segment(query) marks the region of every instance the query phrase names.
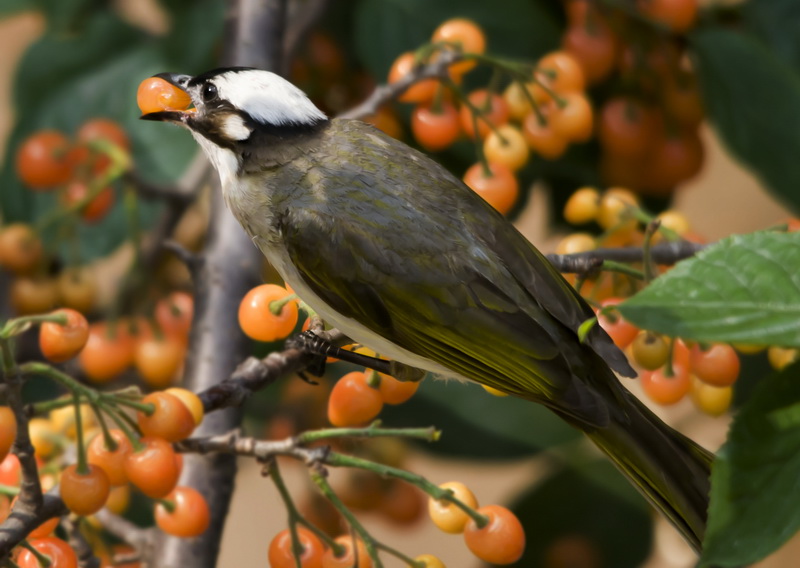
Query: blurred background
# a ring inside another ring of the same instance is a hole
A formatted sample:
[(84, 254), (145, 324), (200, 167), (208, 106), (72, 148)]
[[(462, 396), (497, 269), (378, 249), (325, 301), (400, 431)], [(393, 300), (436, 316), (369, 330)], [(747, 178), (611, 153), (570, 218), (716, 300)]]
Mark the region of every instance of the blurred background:
[[(438, 444), (372, 443), (346, 449), (409, 469), (437, 483), (458, 479), (471, 487), (481, 502), (512, 505), (526, 526), (529, 546), (521, 566), (679, 568), (693, 566), (697, 559), (672, 528), (656, 516), (592, 446), (544, 410), (521, 401), (489, 396), (478, 387), (426, 380), (413, 400), (381, 414), (387, 425), (436, 426), (444, 432)], [(44, 12), (33, 2), (5, 0), (0, 3), (0, 145), (5, 160), (0, 185), (3, 221), (32, 221), (54, 207), (53, 195), (24, 190), (12, 167), (16, 147), (34, 130), (47, 127), (71, 132), (90, 116), (108, 116), (123, 125), (131, 139), (135, 169), (151, 183), (172, 183), (183, 177), (197, 149), (188, 134), (137, 122), (136, 91), (138, 83), (153, 73), (168, 71), (196, 73), (214, 66), (220, 50), (225, 8), (221, 2), (120, 0), (116, 2), (43, 2)], [(306, 13), (306, 20), (293, 29), (295, 52), (282, 62), (283, 70), (331, 115), (343, 112), (363, 100), (377, 84), (384, 83), (395, 57), (424, 43), (441, 20), (457, 16), (472, 17), (486, 29), (490, 54), (533, 61), (561, 46), (571, 25), (569, 8), (556, 1), (507, 0), (486, 6), (481, 2), (363, 0), (359, 2), (290, 2), (290, 14)], [(736, 233), (746, 233), (785, 222), (792, 214), (782, 204), (786, 183), (776, 191), (774, 177), (757, 169), (764, 163), (746, 156), (747, 168), (726, 149), (742, 145), (730, 140), (730, 130), (748, 125), (721, 126), (729, 137), (722, 143), (717, 129), (704, 119), (694, 127), (702, 144), (702, 163), (692, 175), (666, 188), (645, 187), (638, 197), (654, 214), (669, 208), (683, 215), (696, 235), (709, 242)], [(509, 213), (518, 227), (541, 251), (549, 253), (577, 229), (564, 221), (561, 211), (569, 196), (579, 187), (620, 185), (601, 165), (608, 150), (594, 140), (571, 148), (555, 161), (534, 157), (517, 173), (521, 190)], [(413, 555), (432, 552), (452, 568), (479, 566), (460, 538), (438, 532), (427, 518), (425, 500), (417, 493), (405, 493), (381, 480), (334, 472), (333, 481), (377, 537)], [(260, 465), (242, 458), (218, 566), (266, 566), (266, 546), (273, 535), (286, 526), (286, 514), (272, 483), (262, 477)], [(314, 388), (289, 378), (248, 401), (245, 423), (254, 436), (282, 437), (306, 428), (325, 426), (325, 386)], [(91, 313), (100, 314), (113, 303), (133, 254), (119, 206), (98, 223), (74, 228), (79, 258), (97, 279), (96, 302)], [(765, 353), (742, 355), (743, 372), (730, 412), (709, 416), (688, 397), (669, 407), (651, 402), (635, 380), (623, 382), (666, 421), (713, 451), (724, 442), (732, 411), (769, 367)], [(175, 225), (172, 237), (193, 250), (201, 249), (209, 216), (207, 189)], [(336, 526), (324, 506), (310, 498), (313, 492), (302, 465), (286, 462), (285, 478), (305, 513)], [(416, 144), (409, 122), (413, 106), (394, 102), (369, 119), (412, 144)], [(638, 89), (620, 71), (596, 80), (588, 92), (598, 113), (604, 100)], [(154, 265), (153, 281), (164, 290), (191, 287), (187, 270), (172, 256)], [(465, 139), (434, 155), (459, 175), (475, 160), (472, 143)], [(748, 27), (735, 18), (745, 18), (729, 3), (708, 6), (698, 25)], [(796, 567), (798, 545), (793, 541), (758, 567)], [(154, 225), (165, 206), (156, 200), (143, 200), (138, 211), (145, 232)], [(658, 32), (680, 50), (692, 73), (695, 59), (686, 39)], [(470, 80), (479, 86), (494, 81), (488, 71), (478, 70)], [(62, 242), (51, 248), (71, 259)], [(586, 231), (597, 234), (602, 231), (592, 224)]]

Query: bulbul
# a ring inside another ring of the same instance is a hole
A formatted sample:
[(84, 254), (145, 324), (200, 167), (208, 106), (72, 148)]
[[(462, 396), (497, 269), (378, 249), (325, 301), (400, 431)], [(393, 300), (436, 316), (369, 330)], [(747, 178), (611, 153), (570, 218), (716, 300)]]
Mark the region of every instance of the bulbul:
[(165, 73), (158, 76), (190, 94), (195, 109), (149, 113), (143, 119), (167, 121), (188, 128), (219, 173), (225, 202), (251, 238), (288, 284), (327, 322), (381, 354), (436, 375), (474, 381), (541, 404), (586, 433), (656, 508), (663, 512), (696, 550), (700, 549), (706, 522), (711, 454), (663, 423), (622, 386), (613, 371), (628, 377), (636, 376), (626, 359), (599, 325), (592, 328), (583, 342), (578, 339), (577, 328), (595, 313), (545, 258), (506, 219), (437, 162), (359, 120), (329, 119), (295, 86), (273, 73), (249, 68), (220, 68), (194, 77)]

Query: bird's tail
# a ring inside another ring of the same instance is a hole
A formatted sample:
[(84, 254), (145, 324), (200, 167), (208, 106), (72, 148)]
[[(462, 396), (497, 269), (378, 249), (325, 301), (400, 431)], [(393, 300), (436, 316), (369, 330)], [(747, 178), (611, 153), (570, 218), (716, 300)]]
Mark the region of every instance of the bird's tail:
[(646, 498), (655, 507), (677, 528), (699, 554), (706, 526), (710, 482), (710, 466), (713, 458), (712, 454), (664, 423), (633, 395), (625, 389), (621, 389), (624, 403), (613, 410), (609, 424), (603, 428), (589, 429), (586, 433)]

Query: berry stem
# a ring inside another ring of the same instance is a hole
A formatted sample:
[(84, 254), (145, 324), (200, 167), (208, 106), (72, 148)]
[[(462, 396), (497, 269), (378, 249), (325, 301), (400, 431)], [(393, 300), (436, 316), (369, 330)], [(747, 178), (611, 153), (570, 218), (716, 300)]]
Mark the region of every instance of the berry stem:
[(376, 421), (364, 428), (328, 428), (320, 430), (302, 432), (296, 437), (297, 443), (301, 445), (307, 445), (321, 440), (345, 437), (361, 438), (382, 437), (401, 437), (419, 439), (434, 443), (440, 438), (441, 432), (433, 427), (423, 428), (380, 428), (380, 421)]
[(23, 316), (11, 319), (7, 321), (0, 331), (0, 338), (6, 339), (12, 336), (17, 335), (25, 331), (32, 325), (48, 322), (55, 323), (63, 326), (68, 323), (67, 316), (61, 313), (55, 314), (44, 314)]
[(675, 342), (678, 340), (675, 338), (671, 338), (668, 349), (668, 353), (664, 368), (664, 373), (663, 373), (665, 377), (674, 377), (673, 359)]
[(643, 270), (644, 280), (646, 284), (652, 281), (657, 274), (656, 268), (652, 258), (652, 251), (651, 253), (653, 236), (660, 226), (660, 221), (654, 219), (647, 224), (644, 235), (644, 239), (642, 247), (643, 251)]
[(76, 441), (77, 457), (77, 472), (81, 475), (86, 475), (90, 473), (90, 470), (88, 466), (84, 441), (84, 434), (82, 421), (80, 396), (78, 392), (74, 390), (73, 395), (73, 400), (75, 416)]
[(290, 294), (285, 297), (280, 299), (271, 301), (269, 304), (269, 309), (272, 314), (277, 316), (281, 314), (283, 307), (289, 303), (298, 299), (297, 294)]
[(297, 523), (300, 523), (309, 529), (329, 547), (333, 549), (335, 555), (341, 555), (344, 551), (344, 547), (331, 538), (328, 534), (316, 527), (301, 515), (294, 502), (281, 474), (276, 460), (272, 459), (269, 464), (268, 471), (270, 478), (273, 482), (281, 497), (287, 510), (289, 527), (292, 540), (292, 548), (298, 568), (300, 568), (300, 557), (303, 551), (296, 528)]
[(405, 470), (367, 460), (360, 458), (331, 451), (325, 460), (327, 464), (337, 467), (351, 467), (371, 471), (385, 477), (391, 477), (403, 480), (416, 486), (435, 499), (447, 499), (453, 503), (474, 519), (479, 528), (484, 527), (489, 521), (488, 517), (482, 515), (461, 501), (455, 498), (449, 490), (440, 488), (423, 477)]
[(376, 547), (380, 550), (382, 550), (396, 557), (402, 561), (407, 565), (413, 568), (426, 568), (425, 563), (416, 561), (412, 558), (404, 554), (400, 551), (381, 542), (376, 542)]
[(145, 445), (140, 442), (139, 437), (136, 433), (136, 426), (130, 424), (127, 420), (129, 419), (125, 413), (120, 411), (114, 406), (109, 406), (104, 409), (119, 428), (126, 436), (130, 441), (133, 447), (134, 451), (139, 451), (143, 449)]
[(376, 542), (373, 538), (355, 516), (344, 504), (333, 490), (323, 473), (317, 469), (309, 470), (311, 479), (323, 494), (345, 518), (350, 526), (357, 535), (361, 538), (370, 557), (373, 561), (376, 568), (383, 568), (383, 563), (378, 555)]
[(4, 495), (13, 497), (18, 495), (21, 490), (19, 487), (0, 484), (0, 495)]
[(96, 401), (91, 401), (90, 404), (99, 422), (104, 440), (104, 447), (110, 452), (115, 452), (119, 446), (116, 441), (111, 435), (104, 415)]
[(21, 546), (27, 550), (36, 557), (37, 561), (41, 566), (43, 568), (49, 568), (52, 564), (51, 558), (43, 554), (30, 544), (28, 540), (26, 538), (20, 542), (20, 546)]
[(623, 274), (627, 275), (640, 280), (646, 280), (646, 275), (645, 273), (626, 264), (608, 260), (604, 260), (600, 267), (601, 270)]
[[(505, 138), (500, 135), (496, 125), (490, 121), (485, 112), (473, 104), (456, 83), (449, 78), (444, 80), (445, 85), (452, 90), (460, 102), (465, 105), (469, 109), (473, 116), (473, 120), (479, 119), (484, 121), (489, 128), (493, 131), (504, 144), (506, 142)], [(477, 124), (474, 123), (475, 137), (476, 141), (479, 137), (478, 134)], [(491, 101), (491, 93), (487, 92), (487, 101)]]
[(171, 500), (165, 499), (156, 499), (156, 503), (164, 507), (167, 511), (167, 512), (171, 514), (175, 512), (176, 506), (175, 502)]

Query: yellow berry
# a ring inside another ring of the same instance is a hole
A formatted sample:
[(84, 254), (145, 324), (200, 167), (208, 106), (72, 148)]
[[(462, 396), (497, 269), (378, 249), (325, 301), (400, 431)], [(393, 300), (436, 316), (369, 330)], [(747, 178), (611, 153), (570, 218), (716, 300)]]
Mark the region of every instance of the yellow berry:
[(574, 233), (561, 240), (557, 246), (555, 252), (558, 254), (572, 254), (585, 252), (593, 250), (596, 248), (596, 243), (594, 238), (592, 235), (585, 233)]
[[(431, 498), (429, 501), (429, 515), (436, 526), (444, 532), (452, 534), (462, 533), (470, 517), (457, 505), (448, 500), (438, 500)], [(478, 508), (478, 503), (476, 498), (470, 489), (463, 483), (456, 481), (451, 481), (439, 485), (440, 488), (450, 490), (457, 499), (473, 509)]]
[(599, 212), (600, 200), (600, 195), (597, 189), (592, 187), (584, 187), (577, 190), (568, 200), (564, 209), (564, 216), (567, 221), (572, 224), (583, 224), (595, 220)]
[(633, 207), (638, 207), (638, 199), (631, 191), (623, 188), (610, 188), (604, 192), (600, 200), (599, 208), (597, 216), (597, 223), (604, 229), (610, 229), (619, 225), (626, 219), (630, 219), (630, 224), (635, 226), (636, 220), (629, 211)]
[(711, 416), (719, 416), (725, 413), (730, 407), (733, 397), (733, 388), (730, 386), (720, 387), (708, 384), (702, 381), (693, 375), (690, 390), (690, 397), (699, 410)]
[(511, 125), (502, 125), (489, 133), (484, 142), (484, 154), (489, 162), (504, 165), (513, 171), (517, 171), (525, 165), (529, 159), (530, 151), (526, 141), (519, 129)]
[(798, 357), (799, 353), (797, 349), (791, 349), (773, 346), (769, 348), (767, 353), (769, 362), (774, 369), (779, 371), (795, 361)]

